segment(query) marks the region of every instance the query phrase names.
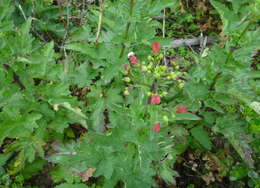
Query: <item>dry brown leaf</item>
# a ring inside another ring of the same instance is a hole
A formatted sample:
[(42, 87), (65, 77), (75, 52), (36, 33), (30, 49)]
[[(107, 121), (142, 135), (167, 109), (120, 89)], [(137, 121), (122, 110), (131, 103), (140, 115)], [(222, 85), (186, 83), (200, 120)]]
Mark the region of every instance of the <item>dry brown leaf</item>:
[(79, 173), (78, 173), (74, 175), (80, 177), (83, 182), (84, 182), (88, 181), (91, 176), (92, 178), (94, 171), (95, 173), (96, 168), (88, 168), (88, 169)]

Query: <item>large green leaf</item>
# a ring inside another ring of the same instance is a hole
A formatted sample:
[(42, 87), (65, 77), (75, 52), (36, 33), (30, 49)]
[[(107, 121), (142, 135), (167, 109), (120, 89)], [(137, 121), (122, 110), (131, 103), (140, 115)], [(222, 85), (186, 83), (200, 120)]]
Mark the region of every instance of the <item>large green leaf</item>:
[(207, 84), (206, 86), (203, 82), (195, 82), (194, 80), (190, 80), (189, 82), (185, 84), (184, 90), (192, 100), (203, 100), (207, 97), (209, 92), (208, 88)]
[(195, 115), (191, 113), (180, 113), (182, 114), (178, 113), (180, 114), (176, 114), (174, 118), (173, 116), (173, 120), (201, 120), (201, 118), (196, 115)]
[(248, 139), (249, 135), (246, 135), (245, 131), (243, 128), (245, 122), (237, 117), (237, 116), (228, 115), (228, 116), (218, 118), (216, 122), (216, 124), (213, 128), (214, 131), (224, 135), (240, 156), (248, 166), (252, 168), (254, 166), (254, 162), (252, 158), (252, 150), (248, 142)]
[(209, 150), (211, 150), (212, 146), (212, 144), (210, 140), (210, 138), (207, 131), (204, 130), (202, 126), (198, 126), (200, 127), (195, 127), (191, 129), (191, 133), (194, 138), (204, 147)]
[(234, 11), (231, 11), (225, 4), (215, 0), (211, 0), (210, 2), (219, 13), (224, 26), (224, 32), (227, 34), (234, 34), (231, 32), (236, 32), (240, 31), (247, 26), (245, 25), (249, 22), (241, 22), (243, 16), (240, 15), (242, 14), (238, 14)]

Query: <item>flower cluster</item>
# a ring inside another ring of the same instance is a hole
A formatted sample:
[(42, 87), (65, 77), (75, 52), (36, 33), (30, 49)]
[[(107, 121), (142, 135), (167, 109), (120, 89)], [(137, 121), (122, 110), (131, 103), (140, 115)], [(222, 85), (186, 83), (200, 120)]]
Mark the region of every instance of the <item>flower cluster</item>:
[[(161, 46), (160, 42), (153, 42), (151, 46), (152, 54), (148, 58), (149, 63), (142, 62), (141, 64), (134, 52), (128, 53), (128, 58), (129, 64), (124, 65), (125, 72), (126, 70), (124, 80), (127, 86), (124, 92), (124, 96), (128, 96), (130, 94), (128, 89), (133, 87), (128, 85), (133, 82), (131, 77), (135, 76), (136, 71), (142, 71), (142, 74), (146, 74), (149, 78), (153, 78), (155, 80), (171, 80), (177, 83), (179, 88), (181, 88), (184, 86), (184, 82), (182, 78), (186, 75), (184, 72), (179, 71), (180, 67), (176, 62), (172, 62), (169, 64), (165, 64), (163, 60), (163, 54), (159, 52), (161, 52)], [(146, 93), (151, 97), (149, 103), (152, 105), (157, 105), (161, 104), (161, 98), (169, 94), (165, 91), (161, 91), (157, 88), (157, 93), (150, 92)], [(182, 105), (176, 106), (176, 113), (187, 113), (187, 107)], [(152, 132), (160, 132), (160, 122), (156, 122), (152, 127)], [(131, 69), (131, 65), (135, 67), (138, 69)]]

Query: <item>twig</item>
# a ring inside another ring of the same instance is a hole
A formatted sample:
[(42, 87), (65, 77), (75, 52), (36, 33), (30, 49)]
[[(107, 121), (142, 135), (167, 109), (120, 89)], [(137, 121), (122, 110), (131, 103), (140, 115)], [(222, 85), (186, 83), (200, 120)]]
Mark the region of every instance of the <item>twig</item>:
[[(168, 47), (172, 48), (176, 48), (184, 46), (191, 46), (200, 45), (202, 41), (203, 42), (206, 41), (206, 44), (213, 44), (216, 40), (216, 38), (211, 36), (207, 37), (198, 37), (187, 39), (181, 39), (173, 40)], [(207, 38), (206, 40), (204, 39)]]
[[(188, 46), (189, 47), (198, 45), (202, 44), (205, 48), (205, 46), (210, 44), (214, 44), (214, 43), (216, 40), (217, 42), (216, 37), (210, 36), (206, 36), (204, 37), (197, 37), (189, 39), (180, 39), (174, 40), (169, 44), (171, 45), (165, 45), (164, 47), (172, 48), (176, 48), (184, 46)], [(253, 57), (257, 55), (257, 50), (251, 52), (251, 57)]]
[(194, 54), (196, 54), (195, 50), (191, 47), (191, 45), (188, 46)]

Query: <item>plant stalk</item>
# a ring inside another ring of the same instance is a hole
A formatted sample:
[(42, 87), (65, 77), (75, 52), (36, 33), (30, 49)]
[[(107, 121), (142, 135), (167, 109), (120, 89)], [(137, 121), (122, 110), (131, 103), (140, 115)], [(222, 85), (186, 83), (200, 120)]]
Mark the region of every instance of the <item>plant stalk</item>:
[[(128, 38), (128, 34), (130, 27), (131, 23), (129, 20), (126, 26), (126, 29), (124, 34), (124, 38), (123, 38), (124, 40), (121, 44), (122, 47), (121, 50), (119, 57), (120, 58), (122, 58), (125, 50), (125, 46), (124, 41)], [(129, 4), (130, 8), (130, 16), (132, 15), (133, 11), (134, 4), (134, 0), (130, 0)]]
[(99, 1), (100, 5), (100, 9), (99, 16), (98, 27), (96, 35), (96, 43), (97, 45), (100, 37), (102, 23), (104, 10), (104, 1), (106, 0), (101, 0)]

